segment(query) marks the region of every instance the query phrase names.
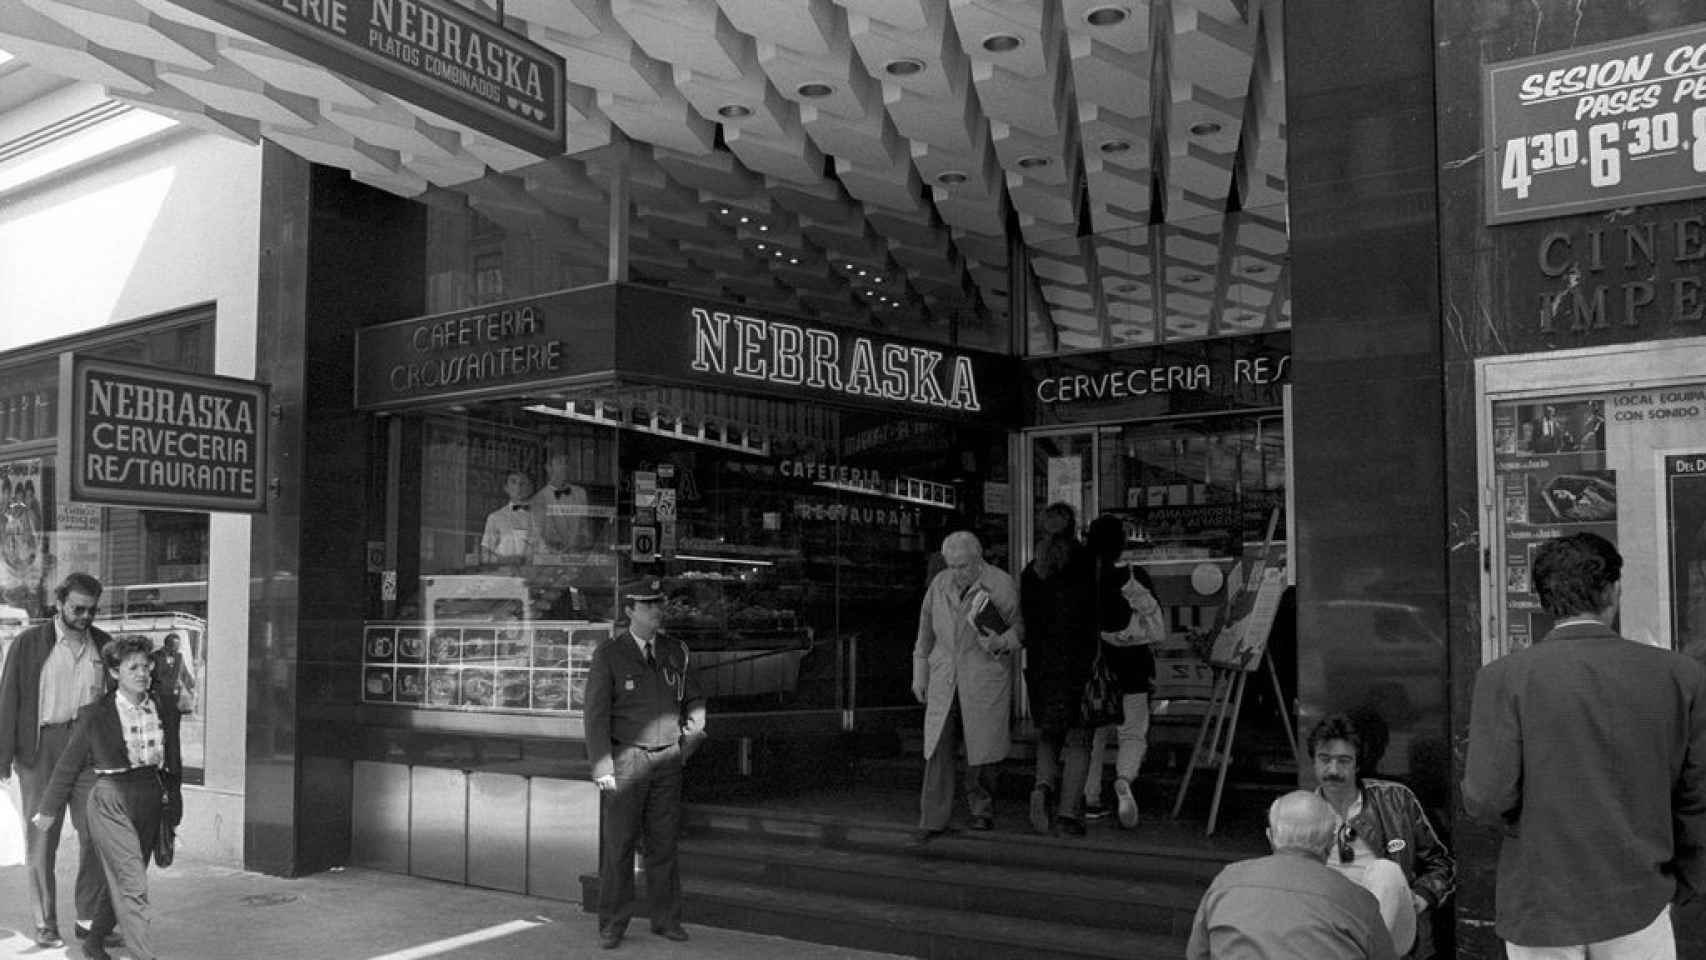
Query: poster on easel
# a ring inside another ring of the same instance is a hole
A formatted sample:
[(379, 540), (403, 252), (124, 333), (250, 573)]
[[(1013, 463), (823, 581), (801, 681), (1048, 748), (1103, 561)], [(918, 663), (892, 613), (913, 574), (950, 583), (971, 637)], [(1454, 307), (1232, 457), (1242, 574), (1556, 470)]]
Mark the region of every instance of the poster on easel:
[(1257, 560), (1237, 596), (1229, 600), (1224, 625), (1217, 633), (1210, 657), (1210, 665), (1235, 668), (1248, 672), (1257, 670), (1264, 656), (1283, 592), (1287, 585), (1287, 558), (1284, 544), (1271, 544)]

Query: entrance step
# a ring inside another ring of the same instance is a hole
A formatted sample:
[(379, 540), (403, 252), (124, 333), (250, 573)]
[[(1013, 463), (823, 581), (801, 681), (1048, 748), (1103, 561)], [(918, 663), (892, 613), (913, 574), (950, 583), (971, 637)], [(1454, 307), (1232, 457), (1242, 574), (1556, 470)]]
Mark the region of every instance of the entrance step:
[[(901, 821), (860, 820), (796, 810), (695, 804), (687, 807), (682, 850), (685, 917), (691, 922), (769, 933), (814, 942), (933, 958), (1159, 958), (1182, 958), (1196, 904), (1213, 876), (1227, 863), (1252, 854), (1245, 844), (1186, 846), (1142, 840), (1142, 831), (1096, 831), (1081, 840), (1024, 833), (1017, 822), (991, 832), (951, 832), (918, 849), (908, 846), (914, 830)], [(592, 910), (596, 900), (596, 876), (583, 878), (583, 905)]]

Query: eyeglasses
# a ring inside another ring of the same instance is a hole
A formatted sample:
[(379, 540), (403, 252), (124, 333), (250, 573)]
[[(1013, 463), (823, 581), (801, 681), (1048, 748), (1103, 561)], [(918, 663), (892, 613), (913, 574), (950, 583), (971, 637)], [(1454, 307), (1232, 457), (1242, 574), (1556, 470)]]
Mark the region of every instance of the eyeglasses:
[(1353, 844), (1357, 837), (1356, 829), (1347, 821), (1339, 827), (1338, 833), (1337, 846), (1339, 858), (1342, 863), (1349, 863), (1355, 860), (1355, 855)]
[(74, 615), (91, 614), (96, 612), (98, 608), (96, 605), (68, 605), (65, 610)]

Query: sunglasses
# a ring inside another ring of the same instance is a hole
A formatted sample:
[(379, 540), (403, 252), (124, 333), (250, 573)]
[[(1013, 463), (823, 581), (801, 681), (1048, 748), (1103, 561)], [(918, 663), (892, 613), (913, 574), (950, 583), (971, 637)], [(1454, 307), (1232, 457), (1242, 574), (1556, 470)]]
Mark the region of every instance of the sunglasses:
[(1355, 854), (1352, 844), (1357, 838), (1356, 829), (1349, 823), (1344, 823), (1338, 830), (1337, 848), (1340, 861), (1347, 864), (1355, 860)]

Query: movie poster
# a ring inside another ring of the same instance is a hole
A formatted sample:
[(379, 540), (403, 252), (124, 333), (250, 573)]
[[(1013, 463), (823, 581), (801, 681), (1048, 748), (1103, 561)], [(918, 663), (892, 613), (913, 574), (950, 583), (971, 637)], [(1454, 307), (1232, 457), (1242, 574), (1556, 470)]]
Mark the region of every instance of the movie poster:
[(0, 462), (0, 602), (27, 610), (32, 617), (44, 616), (44, 571), (47, 561), (44, 501), (52, 494), (44, 485), (41, 458)]
[(1665, 455), (1664, 459), (1665, 509), (1668, 531), (1669, 587), (1671, 599), (1671, 635), (1674, 648), (1695, 655), (1706, 652), (1706, 452)]

